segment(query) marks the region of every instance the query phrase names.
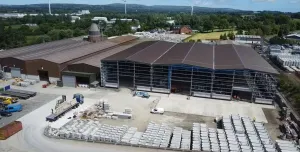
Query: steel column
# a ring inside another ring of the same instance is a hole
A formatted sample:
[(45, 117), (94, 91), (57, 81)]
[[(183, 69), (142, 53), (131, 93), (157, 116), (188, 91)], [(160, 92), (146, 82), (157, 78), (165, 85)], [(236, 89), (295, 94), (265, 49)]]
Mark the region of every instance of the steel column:
[(193, 75), (193, 69), (195, 68), (192, 67), (191, 79), (190, 92), (190, 96), (192, 96), (192, 89)]
[(118, 89), (119, 87), (119, 61), (117, 61), (117, 76), (118, 82), (117, 80), (118, 84)]
[(234, 69), (233, 78), (232, 84), (231, 95), (231, 99), (232, 101), (233, 90), (234, 84), (235, 80), (234, 82), (235, 78), (235, 73), (236, 71)]
[(214, 80), (214, 76), (215, 70), (212, 71), (211, 82), (211, 97), (212, 99), (213, 90)]

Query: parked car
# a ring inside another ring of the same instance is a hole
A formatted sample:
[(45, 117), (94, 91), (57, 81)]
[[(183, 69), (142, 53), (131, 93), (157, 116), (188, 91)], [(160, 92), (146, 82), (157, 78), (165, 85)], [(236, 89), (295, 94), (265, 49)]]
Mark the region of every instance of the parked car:
[(5, 111), (8, 112), (18, 112), (22, 111), (22, 105), (19, 103), (14, 103), (16, 104), (11, 104), (6, 106)]
[(12, 116), (12, 113), (11, 112), (1, 111), (0, 112), (0, 117), (3, 116), (3, 117), (7, 117)]
[(155, 114), (164, 114), (164, 108), (155, 108), (151, 109), (150, 113)]

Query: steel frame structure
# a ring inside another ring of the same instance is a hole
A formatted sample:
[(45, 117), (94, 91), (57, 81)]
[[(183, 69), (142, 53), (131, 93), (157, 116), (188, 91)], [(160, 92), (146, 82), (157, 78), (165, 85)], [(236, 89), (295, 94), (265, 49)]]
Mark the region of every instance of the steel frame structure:
[(275, 80), (271, 74), (248, 70), (222, 70), (202, 68), (200, 67), (180, 64), (178, 65), (153, 65), (128, 61), (101, 61), (101, 85), (105, 87), (110, 87), (119, 88), (120, 84), (120, 78), (125, 77), (130, 77), (132, 80), (132, 89), (165, 93), (171, 93), (172, 81), (177, 81), (189, 85), (189, 93), (186, 95), (194, 96), (230, 100), (232, 99), (233, 91), (238, 91), (251, 92), (252, 96), (251, 101), (260, 100), (273, 100), (275, 96)]

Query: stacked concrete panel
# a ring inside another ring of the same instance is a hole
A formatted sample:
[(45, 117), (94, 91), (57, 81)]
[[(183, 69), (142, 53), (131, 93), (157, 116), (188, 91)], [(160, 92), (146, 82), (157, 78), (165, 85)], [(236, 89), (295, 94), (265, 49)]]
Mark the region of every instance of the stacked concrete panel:
[(219, 139), (218, 141), (217, 130), (214, 128), (209, 128), (208, 131), (209, 131), (209, 135), (210, 145), (211, 151), (215, 152), (219, 152), (220, 150)]
[(276, 143), (277, 149), (281, 152), (298, 152), (300, 151), (299, 149), (294, 142), (282, 140), (276, 140), (277, 145)]
[(171, 137), (172, 130), (171, 129), (169, 126), (163, 123), (162, 125), (151, 122), (148, 125), (146, 130), (141, 137), (139, 141), (139, 145), (148, 146), (159, 148), (167, 148), (169, 145)]
[(105, 124), (101, 124), (99, 121), (87, 120), (72, 120), (67, 124), (59, 129), (58, 134), (59, 137), (66, 138), (74, 139), (92, 141), (100, 141), (118, 143), (122, 140), (121, 139), (129, 127), (124, 125), (122, 126), (113, 126)]
[(228, 152), (229, 151), (229, 147), (227, 138), (224, 130), (222, 129), (217, 129), (218, 140), (219, 140), (220, 151), (224, 152)]
[(265, 151), (269, 151), (271, 152), (276, 151), (276, 149), (274, 143), (271, 139), (268, 133), (263, 124), (264, 123), (255, 122), (254, 125), (256, 130), (261, 142), (263, 147)]
[(173, 132), (173, 134), (171, 142), (170, 148), (175, 149), (179, 149), (181, 148), (181, 144), (182, 136), (183, 129), (179, 127), (174, 127)]
[[(230, 151), (240, 151), (240, 146), (237, 139), (235, 128), (237, 128), (240, 130), (237, 130), (242, 132), (242, 129), (238, 128), (240, 127), (235, 127), (232, 122), (233, 122), (232, 117), (230, 116), (226, 116), (224, 117), (223, 118), (223, 126), (225, 130), (226, 135), (228, 142), (228, 146)], [(238, 119), (239, 121), (239, 117), (235, 116), (234, 117), (234, 121), (237, 126), (239, 124)]]
[(124, 143), (125, 143), (129, 144), (131, 139), (136, 132), (137, 132), (137, 128), (135, 127), (130, 127), (127, 131), (122, 138), (121, 142)]
[(192, 150), (195, 151), (199, 151), (201, 150), (201, 146), (200, 133), (200, 124), (198, 123), (193, 123), (192, 132), (193, 132), (192, 135), (192, 140), (193, 138), (192, 143)]
[(211, 148), (209, 136), (209, 132), (206, 124), (200, 124), (200, 133), (201, 145), (201, 149), (204, 151), (211, 151)]
[(191, 131), (185, 130), (183, 130), (182, 133), (181, 148), (183, 150), (190, 150), (191, 148)]
[(130, 144), (134, 145), (138, 145), (141, 138), (143, 134), (143, 132), (135, 132), (130, 140)]

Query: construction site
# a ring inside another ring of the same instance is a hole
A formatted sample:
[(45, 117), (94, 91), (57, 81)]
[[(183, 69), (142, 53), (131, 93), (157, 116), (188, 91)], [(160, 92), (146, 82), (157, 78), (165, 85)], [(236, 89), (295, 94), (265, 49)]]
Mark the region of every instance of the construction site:
[[(2, 67), (3, 87), (1, 94), (6, 103), (4, 109), (8, 111), (16, 96), (19, 104), (24, 106), (12, 112), (7, 111), (1, 120), (0, 139), (0, 151), (17, 151), (21, 149), (25, 151), (46, 151), (52, 152), (61, 151), (84, 151), (95, 152), (100, 150), (107, 151), (162, 151), (166, 150), (183, 151), (246, 151), (267, 151), (274, 152), (287, 150), (293, 152), (299, 150), (295, 144), (278, 138), (281, 134), (279, 128), (280, 122), (276, 104), (276, 76), (278, 72), (256, 52), (251, 47), (235, 44), (178, 43), (137, 38), (129, 35), (105, 39), (100, 38), (99, 30), (96, 24), (91, 24), (88, 40), (76, 38), (57, 41), (0, 52), (0, 62)], [(295, 141), (297, 136), (293, 133), (289, 141)]]

